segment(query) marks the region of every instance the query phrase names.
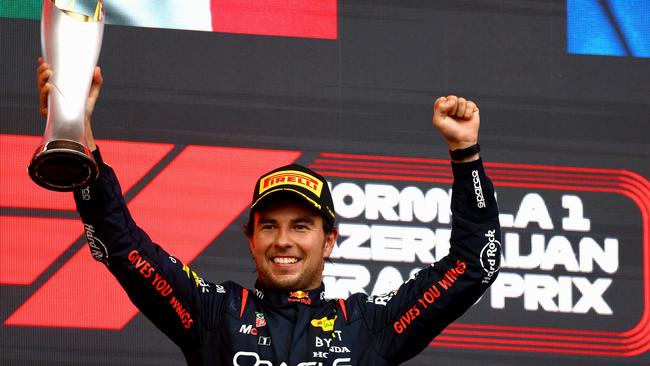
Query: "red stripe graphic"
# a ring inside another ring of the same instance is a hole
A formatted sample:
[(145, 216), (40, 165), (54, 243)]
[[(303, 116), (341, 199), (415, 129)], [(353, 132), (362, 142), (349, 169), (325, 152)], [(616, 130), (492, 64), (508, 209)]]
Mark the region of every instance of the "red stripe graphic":
[(74, 210), (74, 204), (69, 194), (46, 191), (32, 182), (27, 173), (27, 167), (34, 152), (40, 144), (42, 137), (13, 135), (0, 135), (0, 145), (2, 149), (2, 163), (0, 167), (0, 207), (35, 208), (42, 208), (64, 210)]
[[(251, 190), (257, 178), (263, 173), (275, 167), (293, 162), (300, 152), (235, 148), (189, 146), (142, 191), (129, 204), (130, 211), (140, 226), (145, 229), (154, 241), (161, 243), (166, 250), (188, 263), (197, 256), (250, 204)], [(137, 309), (132, 305), (124, 292), (103, 266), (92, 259), (87, 248), (83, 248), (6, 320), (5, 324), (10, 325), (105, 329), (122, 329), (137, 313)], [(108, 162), (112, 160), (109, 154), (103, 154)]]
[[(644, 309), (639, 322), (632, 328), (624, 332), (495, 325), (456, 323), (449, 326), (431, 345), (437, 347), (508, 350), (566, 354), (621, 356), (634, 356), (650, 351), (650, 182), (644, 177), (630, 171), (609, 169), (529, 165), (525, 164), (485, 163), (486, 168), (495, 185), (500, 187), (531, 188), (553, 190), (596, 192), (621, 195), (633, 201), (640, 209), (642, 224), (643, 291), (642, 298)], [(451, 184), (453, 177), (449, 168), (449, 160), (333, 153), (322, 153), (310, 167), (329, 177), (429, 182)]]
[[(0, 216), (0, 225), (2, 232), (0, 239), (0, 284), (16, 284), (25, 285), (30, 284), (49, 266), (76, 240), (82, 235), (82, 228), (78, 220), (4, 216)], [(0, 167), (0, 203), (1, 207), (65, 210), (75, 210), (72, 194), (45, 190), (31, 181), (25, 169), (34, 151), (41, 142), (42, 137), (14, 135), (0, 135), (0, 146), (2, 146), (2, 163)], [(117, 141), (99, 141), (102, 151), (118, 165), (116, 169), (121, 176), (124, 188), (128, 190), (148, 172), (173, 146), (168, 144), (140, 143)]]
[(116, 329), (122, 328), (114, 324), (117, 318), (126, 318), (131, 319), (137, 310), (132, 304), (122, 301), (126, 296), (115, 279), (111, 278), (106, 268), (91, 258), (88, 248), (84, 247), (79, 251), (5, 321), (4, 325), (11, 325), (45, 327)]
[[(46, 190), (36, 185), (29, 177), (27, 173), (27, 167), (34, 152), (41, 142), (42, 137), (2, 134), (0, 138), (0, 146), (2, 146), (2, 163), (0, 167), (0, 207), (26, 208), (64, 210), (75, 210), (74, 201), (70, 193), (55, 192)], [(120, 177), (123, 188), (127, 189), (131, 187), (145, 175), (144, 174), (174, 147), (168, 144), (144, 143), (137, 143), (121, 141), (109, 141), (99, 140), (98, 144), (103, 154), (111, 157), (111, 161)]]
[(79, 221), (72, 219), (63, 219), (9, 216), (0, 216), (0, 284), (25, 285), (31, 284), (36, 278), (80, 236), (81, 232)]
[(212, 25), (213, 30), (219, 32), (246, 34), (252, 34), (309, 38), (332, 39), (337, 39), (337, 0), (329, 0), (307, 1), (303, 0), (211, 0)]

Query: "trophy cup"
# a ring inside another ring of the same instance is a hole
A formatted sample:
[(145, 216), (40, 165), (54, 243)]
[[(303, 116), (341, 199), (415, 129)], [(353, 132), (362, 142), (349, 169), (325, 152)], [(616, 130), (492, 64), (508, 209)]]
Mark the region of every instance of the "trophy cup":
[(28, 167), (29, 174), (33, 181), (44, 188), (56, 191), (73, 191), (93, 181), (98, 176), (98, 167), (87, 146), (85, 134), (85, 107), (95, 68), (100, 52), (104, 25), (104, 10), (102, 0), (97, 0), (94, 16), (85, 15), (65, 7), (75, 1), (44, 0), (41, 22), (41, 45), (45, 62), (50, 64), (53, 72), (50, 81), (54, 87), (49, 94), (47, 122), (42, 143), (36, 151)]

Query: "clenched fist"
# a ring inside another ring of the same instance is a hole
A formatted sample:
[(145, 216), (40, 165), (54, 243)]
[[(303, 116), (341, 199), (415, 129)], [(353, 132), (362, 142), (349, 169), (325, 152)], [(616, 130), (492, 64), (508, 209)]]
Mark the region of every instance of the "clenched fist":
[[(445, 97), (439, 97), (434, 103), (433, 124), (447, 140), (450, 150), (464, 149), (477, 143), (480, 120), (479, 110), (476, 104), (472, 101), (467, 100), (464, 98), (451, 95)], [(471, 156), (461, 161), (469, 161), (478, 159), (478, 153)]]

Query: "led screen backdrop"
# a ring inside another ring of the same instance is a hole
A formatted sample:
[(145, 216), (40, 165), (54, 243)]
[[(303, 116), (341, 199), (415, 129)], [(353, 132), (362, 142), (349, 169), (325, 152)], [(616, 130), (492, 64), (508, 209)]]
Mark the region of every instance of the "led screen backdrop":
[[(275, 166), (297, 160), (329, 177), (342, 234), (324, 274), (329, 297), (344, 297), (359, 290), (374, 295), (385, 293), (409, 277), (413, 271), (439, 259), (449, 251), (451, 178), (445, 143), (430, 124), (432, 103), (437, 96), (455, 93), (477, 100), (482, 112), (481, 140), (486, 167), (496, 186), (501, 213), (504, 253), (500, 277), (477, 304), (408, 365), (491, 364), (518, 365), (647, 365), (650, 361), (650, 78), (647, 1), (337, 1), (158, 1), (105, 1), (108, 18), (100, 62), (106, 80), (93, 122), (105, 160), (115, 167), (134, 218), (155, 240), (214, 283), (232, 279), (251, 287), (256, 275), (241, 228), (246, 219), (252, 185), (259, 174)], [(87, 243), (70, 194), (47, 192), (29, 181), (26, 166), (43, 133), (44, 121), (38, 114), (34, 75), (40, 48), (38, 1), (3, 1), (0, 5), (0, 162), (0, 363), (4, 365), (183, 365), (181, 352), (136, 310), (102, 265), (91, 258), (94, 243)]]

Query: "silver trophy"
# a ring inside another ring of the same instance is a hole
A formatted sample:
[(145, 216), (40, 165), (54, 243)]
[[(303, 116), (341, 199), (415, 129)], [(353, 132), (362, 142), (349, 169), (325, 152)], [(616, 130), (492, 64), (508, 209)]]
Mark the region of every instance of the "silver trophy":
[(55, 191), (73, 191), (94, 180), (98, 174), (98, 167), (87, 146), (85, 135), (85, 107), (89, 92), (95, 67), (100, 53), (104, 26), (104, 9), (102, 0), (98, 0), (92, 17), (73, 10), (74, 0), (44, 0), (41, 21), (41, 42), (44, 61), (50, 64), (53, 72), (50, 81), (54, 87), (49, 94), (47, 122), (42, 143), (35, 152), (28, 169), (30, 177), (40, 186)]

